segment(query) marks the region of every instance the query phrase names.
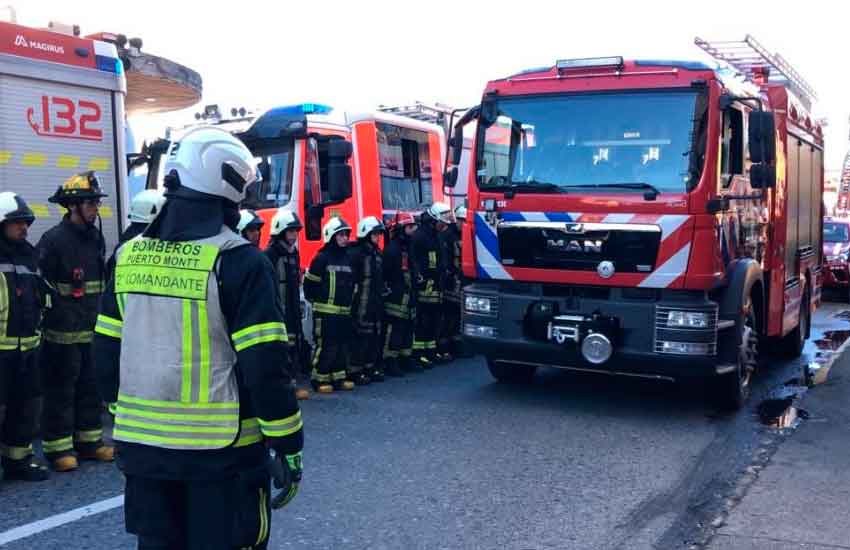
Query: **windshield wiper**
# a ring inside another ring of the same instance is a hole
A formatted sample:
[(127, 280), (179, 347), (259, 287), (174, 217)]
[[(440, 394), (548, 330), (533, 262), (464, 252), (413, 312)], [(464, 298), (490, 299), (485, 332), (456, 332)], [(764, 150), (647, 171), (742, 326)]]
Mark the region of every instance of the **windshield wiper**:
[(645, 200), (654, 200), (662, 192), (657, 188), (647, 183), (643, 182), (626, 182), (622, 183), (590, 184), (584, 184), (568, 185), (563, 187), (570, 188), (615, 188), (626, 189), (645, 190), (644, 196)]
[(481, 186), (481, 191), (505, 191), (506, 195), (518, 192), (545, 193), (552, 193), (563, 192), (563, 187), (554, 183), (533, 180), (525, 182), (513, 182), (510, 184), (488, 185)]

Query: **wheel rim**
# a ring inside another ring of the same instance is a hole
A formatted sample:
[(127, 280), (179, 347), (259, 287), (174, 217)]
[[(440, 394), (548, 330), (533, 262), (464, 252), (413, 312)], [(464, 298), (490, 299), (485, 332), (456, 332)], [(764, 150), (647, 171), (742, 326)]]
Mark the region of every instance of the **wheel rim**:
[(754, 321), (750, 312), (745, 319), (745, 324), (742, 330), (742, 334), (738, 357), (739, 379), (740, 392), (744, 396), (748, 391), (753, 373), (757, 365), (758, 347), (758, 336), (753, 327)]

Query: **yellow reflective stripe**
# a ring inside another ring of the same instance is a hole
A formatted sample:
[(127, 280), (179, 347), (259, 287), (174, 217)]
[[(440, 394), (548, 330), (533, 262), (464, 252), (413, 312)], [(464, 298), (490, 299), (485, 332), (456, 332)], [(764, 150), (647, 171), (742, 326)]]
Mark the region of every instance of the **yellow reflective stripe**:
[(103, 434), (102, 429), (96, 429), (98, 430), (78, 431), (74, 434), (74, 440), (78, 442), (87, 443), (92, 443), (96, 442), (101, 439)]
[(204, 403), (209, 401), (210, 371), (210, 356), (209, 352), (210, 344), (210, 337), (208, 329), (207, 308), (206, 302), (196, 302), (198, 309), (198, 319), (199, 321), (197, 329), (199, 337), (200, 345), (199, 401)]
[(270, 334), (268, 335), (254, 338), (240, 343), (239, 345), (235, 346), (235, 350), (238, 352), (250, 347), (263, 343), (276, 342), (283, 342), (287, 344), (288, 340), (285, 335), (277, 334)]
[(257, 418), (250, 418), (248, 419), (243, 419), (241, 422), (239, 437), (233, 446), (238, 448), (261, 442), (263, 438)]
[(268, 523), (266, 499), (267, 499), (265, 488), (259, 488), (259, 517), (260, 521), (258, 537), (255, 546), (261, 545), (266, 539), (268, 532)]
[(0, 274), (0, 334), (7, 334), (8, 327), (9, 305), (9, 298), (7, 281), (5, 274)]
[(44, 440), (42, 444), (43, 450), (46, 453), (54, 453), (66, 451), (73, 449), (73, 440), (71, 436), (55, 440)]
[(8, 164), (14, 154), (10, 151), (4, 150), (0, 152), (0, 165), (4, 165)]
[(175, 424), (164, 424), (153, 422), (148, 422), (140, 421), (128, 418), (121, 418), (119, 424), (125, 426), (156, 430), (166, 432), (191, 433), (223, 434), (228, 435), (233, 433), (233, 427), (211, 426), (183, 425)]
[(259, 424), (264, 435), (268, 437), (283, 437), (296, 432), (302, 428), (303, 424), (300, 410), (298, 412), (284, 419), (269, 421), (259, 418)]
[(47, 156), (45, 153), (29, 152), (23, 154), (21, 162), (22, 165), (30, 167), (35, 167), (44, 166), (47, 161)]
[(0, 456), (13, 460), (22, 460), (34, 454), (31, 444), (23, 447), (7, 446), (0, 443)]
[(55, 343), (68, 345), (82, 343), (91, 343), (93, 337), (94, 331), (66, 332), (62, 332), (47, 329), (44, 334), (44, 340)]
[(429, 251), (428, 255), (429, 261), (429, 268), (434, 269), (437, 267), (437, 253), (434, 251)]
[(139, 417), (164, 420), (179, 421), (234, 422), (238, 419), (238, 412), (229, 414), (201, 414), (186, 412), (187, 413), (164, 412), (157, 412), (126, 408), (120, 402), (116, 408), (116, 415), (126, 414)]
[(123, 320), (126, 301), (126, 294), (115, 294), (116, 302), (118, 307), (119, 313)]
[(333, 304), (335, 300), (336, 290), (336, 271), (329, 271), (329, 295), (327, 301), (328, 304)]
[(285, 324), (281, 322), (271, 322), (267, 323), (252, 325), (232, 334), (232, 340), (238, 340), (247, 335), (253, 333), (273, 329), (279, 329), (286, 330)]
[(58, 155), (56, 162), (56, 167), (62, 169), (76, 169), (80, 162), (80, 156), (64, 155)]
[(120, 339), (122, 335), (121, 333), (123, 326), (122, 321), (109, 317), (103, 314), (98, 314), (97, 321), (95, 327), (95, 332), (107, 336)]
[(118, 398), (119, 402), (123, 402), (129, 404), (133, 404), (150, 407), (189, 409), (197, 408), (208, 409), (228, 409), (237, 410), (239, 405), (232, 403), (207, 403), (199, 404), (187, 402), (175, 402), (160, 400), (153, 400), (134, 397), (119, 393)]
[(350, 315), (350, 307), (346, 307), (338, 306), (332, 304), (320, 303), (313, 303), (313, 310), (320, 313), (332, 314), (341, 315)]
[(319, 283), (322, 281), (321, 277), (314, 275), (313, 275), (309, 270), (304, 273), (304, 278), (313, 282)]
[(182, 341), (182, 373), (181, 396), (181, 401), (186, 402), (191, 401), (192, 379), (192, 339), (191, 300), (184, 299), (182, 302), (183, 309), (182, 314)]
[(108, 158), (100, 157), (92, 158), (88, 164), (88, 170), (99, 171), (103, 171), (108, 170), (110, 165), (110, 161)]
[(16, 350), (20, 348), (21, 350), (26, 351), (33, 349), (39, 346), (41, 338), (39, 334), (35, 336), (27, 337), (4, 337), (0, 338), (0, 350)]
[(153, 443), (170, 444), (184, 446), (196, 446), (201, 447), (222, 446), (227, 446), (232, 442), (232, 438), (206, 439), (183, 438), (171, 436), (162, 436), (129, 431), (116, 427), (114, 431), (114, 438), (121, 440), (139, 441)]
[[(84, 295), (99, 294), (103, 292), (104, 287), (102, 281), (86, 281), (79, 290), (82, 290)], [(75, 290), (73, 285), (68, 283), (56, 283), (55, 285), (59, 295), (67, 297), (69, 296), (73, 296)]]

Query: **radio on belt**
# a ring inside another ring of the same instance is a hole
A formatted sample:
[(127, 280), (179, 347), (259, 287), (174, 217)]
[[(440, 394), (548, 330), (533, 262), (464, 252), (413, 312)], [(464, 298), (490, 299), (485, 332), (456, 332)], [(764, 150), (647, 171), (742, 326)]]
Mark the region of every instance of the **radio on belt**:
[(558, 315), (553, 317), (547, 328), (547, 339), (562, 345), (574, 345), (580, 348), (582, 357), (590, 363), (596, 365), (600, 365), (606, 362), (611, 358), (619, 329), (619, 321), (615, 318), (595, 313), (591, 316), (575, 315)]

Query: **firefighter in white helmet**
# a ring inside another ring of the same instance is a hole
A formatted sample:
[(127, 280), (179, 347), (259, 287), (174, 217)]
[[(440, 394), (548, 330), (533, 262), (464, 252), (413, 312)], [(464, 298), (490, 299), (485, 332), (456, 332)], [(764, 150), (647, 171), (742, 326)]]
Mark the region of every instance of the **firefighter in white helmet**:
[(445, 267), (445, 260), (442, 253), (438, 236), (442, 232), (454, 221), (451, 209), (446, 203), (435, 202), (422, 214), (420, 226), (413, 237), (411, 249), (418, 277), (417, 282), (417, 311), (413, 345), (414, 365), (429, 370), (437, 361), (437, 333), (440, 320), (442, 295), (441, 283)]
[(264, 221), (260, 217), (254, 210), (244, 209), (240, 211), (240, 219), (237, 225), (237, 231), (247, 240), (256, 247), (259, 247), (261, 230), (264, 225)]
[(304, 277), (304, 293), (312, 305), (314, 324), (314, 347), (311, 376), (314, 389), (320, 393), (354, 389), (355, 383), (348, 378), (347, 368), (351, 335), (351, 309), (355, 282), (350, 260), (346, 250), (351, 230), (350, 226), (340, 217), (333, 217), (323, 226), (322, 233), (324, 245), (312, 261)]
[[(268, 297), (276, 291), (273, 271), (266, 258), (234, 231), (239, 220), (238, 205), (256, 176), (254, 157), (242, 143), (223, 129), (199, 128), (189, 132), (171, 148), (165, 165), (165, 186), (168, 199), (162, 211), (141, 237), (129, 241), (118, 250), (115, 276), (106, 287), (96, 328), (95, 353), (101, 394), (115, 414), (113, 437), (117, 442), (126, 481), (125, 518), (127, 531), (139, 537), (139, 548), (202, 548), (206, 549), (267, 548), (271, 506), (283, 505), (295, 496), (301, 478), (302, 420), (286, 369), (287, 337), (281, 305)], [(283, 493), (270, 500), (269, 472)], [(267, 445), (276, 452), (271, 459)]]
[(301, 399), (308, 399), (311, 392), (304, 386), (309, 386), (309, 376), (310, 354), (309, 346), (304, 337), (302, 326), (302, 314), (300, 290), (301, 286), (300, 253), (297, 245), (299, 232), (303, 229), (303, 225), (295, 212), (287, 208), (279, 208), (272, 218), (270, 229), (270, 241), (265, 253), (275, 269), (278, 293), (284, 310), (289, 341), (290, 363), (290, 374), (296, 383), (296, 398)]
[[(141, 234), (162, 209), (166, 199), (162, 191), (153, 189), (148, 189), (140, 192), (135, 195), (131, 201), (130, 210), (128, 217), (131, 223), (121, 235), (115, 249), (125, 242)], [(107, 280), (114, 273), (115, 258), (114, 250), (113, 253), (107, 262)]]
[(0, 453), (2, 457), (3, 479), (10, 480), (42, 481), (48, 478), (47, 467), (35, 458), (32, 443), (37, 434), (42, 410), (40, 377), (36, 360), (40, 339), (39, 327), (42, 312), (47, 300), (47, 286), (38, 274), (35, 249), (26, 239), (29, 227), (36, 217), (23, 199), (13, 192), (0, 192), (0, 297), (3, 301), (4, 312), (0, 319), (0, 407)]
[(384, 380), (384, 375), (380, 360), (384, 286), (382, 254), (380, 246), (385, 230), (384, 224), (373, 215), (361, 219), (357, 226), (357, 242), (349, 250), (356, 288), (352, 314), (355, 337), (352, 346), (349, 367), (349, 373), (355, 384), (368, 384), (373, 381), (380, 382)]

